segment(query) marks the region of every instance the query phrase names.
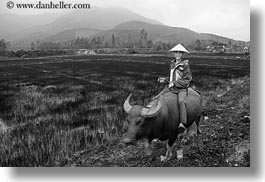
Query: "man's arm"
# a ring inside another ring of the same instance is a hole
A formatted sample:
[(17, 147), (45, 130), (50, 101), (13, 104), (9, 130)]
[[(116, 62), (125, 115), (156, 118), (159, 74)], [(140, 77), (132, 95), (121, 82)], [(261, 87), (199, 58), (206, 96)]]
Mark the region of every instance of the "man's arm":
[(177, 80), (172, 82), (173, 83), (175, 87), (180, 88), (187, 88), (189, 85), (192, 79), (192, 75), (190, 71), (190, 67), (189, 67), (188, 63), (185, 63), (184, 65), (179, 68), (182, 69), (183, 67), (183, 74), (182, 78), (181, 78)]

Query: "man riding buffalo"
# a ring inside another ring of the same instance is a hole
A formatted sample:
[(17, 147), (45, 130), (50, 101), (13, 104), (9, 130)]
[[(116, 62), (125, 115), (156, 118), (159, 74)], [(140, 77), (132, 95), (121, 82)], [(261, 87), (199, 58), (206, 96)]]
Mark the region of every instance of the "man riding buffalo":
[(168, 140), (167, 147), (167, 151), (165, 156), (161, 156), (161, 160), (166, 160), (170, 158), (172, 154), (172, 147), (179, 133), (185, 133), (189, 126), (195, 122), (197, 127), (197, 133), (200, 133), (199, 124), (202, 113), (202, 100), (200, 93), (189, 87), (190, 82), (192, 78), (187, 60), (183, 60), (182, 57), (184, 53), (189, 53), (182, 45), (178, 44), (169, 51), (173, 53), (175, 59), (171, 63), (169, 80), (166, 78), (159, 78), (158, 81), (162, 83), (169, 83), (167, 87), (160, 92), (147, 106), (133, 105), (130, 104), (131, 93), (124, 102), (124, 109), (128, 114), (129, 129), (122, 140), (126, 143), (132, 143), (142, 138), (147, 138), (146, 149), (147, 155), (151, 155), (152, 151), (151, 146), (152, 140), (156, 138), (160, 140)]
[(183, 59), (183, 55), (186, 53), (190, 53), (180, 44), (178, 44), (169, 51), (173, 53), (174, 58), (175, 59), (171, 61), (170, 68), (170, 75), (169, 80), (168, 82), (168, 78), (158, 78), (158, 81), (162, 83), (169, 82), (168, 87), (167, 87), (163, 90), (161, 94), (171, 91), (178, 95), (178, 103), (180, 115), (180, 122), (179, 129), (178, 133), (181, 133), (186, 132), (187, 119), (187, 115), (185, 101), (187, 94), (187, 89), (189, 86), (192, 79), (192, 76), (189, 65), (189, 61)]

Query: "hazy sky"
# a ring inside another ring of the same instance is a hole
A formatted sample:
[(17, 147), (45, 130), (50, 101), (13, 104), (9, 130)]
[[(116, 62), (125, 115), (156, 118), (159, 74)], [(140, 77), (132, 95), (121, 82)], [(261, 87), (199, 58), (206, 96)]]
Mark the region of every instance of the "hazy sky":
[[(200, 33), (210, 33), (231, 38), (237, 40), (250, 41), (250, 0), (64, 0), (65, 3), (89, 3), (91, 7), (95, 6), (102, 7), (123, 7), (140, 14), (148, 18), (155, 19), (166, 25), (177, 27), (184, 27)], [(0, 5), (0, 12), (19, 14), (34, 14), (44, 12), (52, 12), (47, 10), (42, 11), (38, 10), (26, 10), (10, 9), (6, 8), (6, 4), (9, 0), (1, 0)], [(33, 2), (38, 3), (40, 0), (12, 0), (14, 3), (31, 3)], [(51, 0), (41, 0), (41, 3), (49, 3)], [(54, 12), (67, 12), (67, 10), (55, 10)], [(52, 0), (55, 4), (61, 0)]]

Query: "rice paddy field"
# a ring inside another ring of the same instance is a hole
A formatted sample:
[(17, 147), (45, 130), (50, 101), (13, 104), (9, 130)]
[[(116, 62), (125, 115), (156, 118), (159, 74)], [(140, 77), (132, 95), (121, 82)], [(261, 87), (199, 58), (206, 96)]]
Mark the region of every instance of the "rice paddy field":
[[(146, 156), (144, 150), (144, 141), (140, 140), (136, 146), (126, 146), (121, 143), (121, 137), (127, 131), (126, 114), (123, 110), (123, 103), (129, 94), (132, 93), (132, 104), (147, 104), (151, 97), (159, 93), (165, 85), (157, 83), (157, 78), (161, 76), (168, 76), (171, 57), (159, 55), (139, 55), (135, 56), (107, 55), (96, 55), (92, 56), (59, 56), (23, 59), (0, 59), (0, 166), (67, 166), (138, 167), (142, 166), (149, 167), (175, 166), (209, 167), (250, 167), (250, 122), (249, 118), (250, 112), (250, 60), (238, 59), (224, 55), (216, 56), (194, 56), (189, 58), (189, 62), (193, 76), (193, 86), (203, 93), (205, 116), (201, 123), (202, 135), (193, 135), (188, 143), (183, 145), (177, 140), (172, 159), (166, 162), (161, 162), (158, 157), (165, 154), (166, 146), (164, 142), (156, 141), (154, 145), (156, 156), (151, 159)], [(183, 147), (183, 159), (179, 160), (176, 155), (176, 148)]]

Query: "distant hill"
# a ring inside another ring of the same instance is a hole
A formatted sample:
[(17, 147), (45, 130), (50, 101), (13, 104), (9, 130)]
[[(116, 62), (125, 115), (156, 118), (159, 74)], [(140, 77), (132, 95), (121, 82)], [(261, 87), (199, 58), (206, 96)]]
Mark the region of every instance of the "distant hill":
[[(25, 34), (21, 32), (25, 30), (29, 29), (34, 26), (44, 25), (48, 24), (52, 22), (63, 15), (62, 13), (49, 13), (33, 15), (26, 15), (6, 14), (8, 13), (2, 14), (0, 12), (0, 24), (1, 22), (0, 31), (0, 38), (3, 38), (9, 41), (11, 41), (15, 40), (19, 37), (20, 38), (24, 36)], [(26, 34), (27, 35), (36, 32), (41, 32), (39, 31), (31, 31), (29, 32), (25, 32)]]
[(57, 43), (59, 42), (70, 41), (76, 39), (77, 37), (84, 38), (89, 38), (99, 32), (100, 32), (99, 30), (83, 28), (79, 28), (81, 29), (75, 29), (67, 30), (62, 32), (56, 33), (56, 34), (49, 37), (43, 40), (43, 41), (48, 42), (53, 42)]
[[(141, 38), (140, 32), (144, 29), (147, 34), (147, 40), (150, 40), (154, 43), (158, 41), (169, 43), (180, 43), (187, 45), (194, 43), (197, 40), (203, 40), (205, 44), (215, 41), (221, 43), (226, 43), (230, 42), (236, 45), (238, 41), (229, 38), (207, 33), (198, 33), (186, 28), (167, 26), (158, 21), (146, 18), (129, 10), (120, 8), (102, 8), (94, 7), (88, 10), (72, 11), (66, 14), (56, 15), (56, 18), (50, 18), (50, 15), (46, 15), (50, 20), (45, 19), (44, 15), (35, 15), (18, 17), (16, 16), (11, 16), (9, 23), (8, 16), (0, 17), (0, 20), (4, 22), (3, 26), (0, 27), (0, 38), (3, 37), (11, 43), (11, 49), (29, 49), (31, 42), (41, 41), (42, 42), (65, 42), (73, 40), (79, 37), (94, 39), (92, 38), (97, 37), (104, 38), (104, 42), (112, 42), (112, 35), (114, 35), (117, 42), (138, 42)], [(17, 26), (18, 32), (15, 32)], [(32, 21), (30, 24), (28, 21)], [(27, 21), (24, 20), (28, 18)]]
[(143, 29), (147, 32), (148, 36), (148, 40), (156, 41), (169, 42), (175, 41), (178, 40), (188, 42), (196, 38), (197, 33), (185, 28), (178, 28), (161, 25), (155, 25), (140, 21), (131, 21), (123, 23), (122, 23), (116, 26), (111, 30), (105, 31), (106, 32), (101, 32), (97, 35), (102, 36), (104, 36), (106, 40), (111, 38), (112, 34), (114, 34), (121, 40), (125, 40), (127, 41), (129, 37), (132, 41), (136, 41), (136, 39), (139, 39), (140, 35), (140, 31)]
[(126, 9), (118, 8), (103, 8), (93, 7), (92, 9), (86, 10), (73, 11), (63, 16), (48, 24), (43, 25), (39, 26), (35, 26), (23, 31), (33, 32), (37, 32), (42, 31), (53, 34), (67, 30), (84, 28), (101, 30), (105, 30), (110, 29), (119, 24), (123, 22), (134, 20), (142, 21), (154, 24), (161, 24), (160, 22), (150, 19), (144, 17)]
[(83, 28), (79, 28), (81, 29), (74, 29), (68, 30), (54, 34), (55, 35), (48, 36), (43, 32), (37, 32), (27, 35), (27, 38), (22, 39), (11, 42), (13, 46), (14, 47), (18, 49), (29, 49), (32, 42), (36, 42), (41, 40), (41, 42), (52, 42), (56, 43), (74, 40), (75, 39), (78, 37), (89, 38), (99, 32), (99, 30), (89, 29)]
[(53, 38), (48, 38), (54, 36), (59, 36), (60, 32), (64, 34), (69, 30), (86, 29), (105, 30), (110, 29), (119, 24), (128, 21), (135, 20), (142, 21), (153, 24), (163, 24), (158, 21), (146, 18), (138, 14), (123, 8), (102, 8), (94, 7), (88, 10), (77, 10), (63, 15), (46, 24), (47, 20), (42, 22), (45, 24), (36, 23), (34, 16), (38, 15), (31, 15), (36, 25), (27, 26), (23, 26), (25, 19), (18, 18), (18, 20), (14, 19), (10, 22), (6, 22), (5, 25), (15, 31), (16, 29), (12, 23), (13, 21), (17, 25), (21, 25), (24, 29), (19, 28), (19, 32), (14, 32), (8, 33), (7, 29), (3, 29), (1, 34), (8, 40), (6, 41), (11, 41), (11, 48), (16, 49), (26, 47), (28, 48), (30, 46), (26, 43), (36, 40), (32, 38), (32, 34), (41, 33), (38, 35), (42, 35), (37, 39), (40, 41), (51, 39)]
[(105, 31), (101, 31), (94, 36), (104, 37), (106, 41), (107, 40), (111, 41), (112, 35), (113, 34), (114, 34), (118, 41), (131, 41), (138, 41), (140, 38), (140, 32), (143, 28), (147, 33), (147, 38), (148, 40), (152, 40), (154, 42), (158, 41), (167, 42), (179, 42), (185, 44), (189, 44), (197, 40), (203, 40), (207, 41), (211, 40), (213, 41), (217, 41), (221, 43), (228, 43), (226, 42), (230, 41), (233, 43), (237, 42), (236, 41), (232, 39), (212, 34), (202, 33), (198, 33), (193, 31), (186, 28), (177, 27), (173, 27), (162, 25), (155, 25), (144, 22), (138, 21), (131, 21), (123, 23), (122, 23), (114, 27), (113, 29)]

